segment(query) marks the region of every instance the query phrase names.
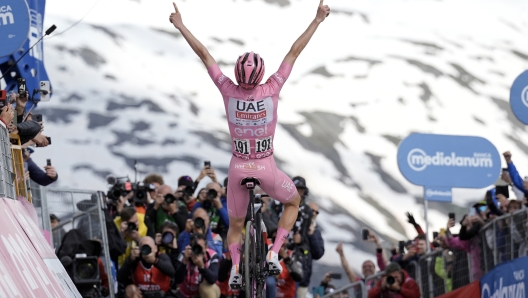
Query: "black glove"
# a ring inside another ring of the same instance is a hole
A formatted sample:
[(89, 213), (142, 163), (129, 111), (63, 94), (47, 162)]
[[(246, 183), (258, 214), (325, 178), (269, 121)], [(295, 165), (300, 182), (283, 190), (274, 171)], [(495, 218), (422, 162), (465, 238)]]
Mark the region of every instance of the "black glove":
[(417, 224), (412, 214), (408, 212), (406, 214), (408, 218), (408, 222), (412, 224), (413, 226), (417, 226)]

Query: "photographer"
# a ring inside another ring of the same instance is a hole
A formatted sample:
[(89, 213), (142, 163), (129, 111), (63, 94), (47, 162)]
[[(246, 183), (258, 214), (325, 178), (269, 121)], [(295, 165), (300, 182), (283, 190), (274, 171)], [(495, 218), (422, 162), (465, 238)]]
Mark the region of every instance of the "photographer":
[(197, 185), (195, 182), (193, 182), (191, 177), (187, 176), (181, 176), (178, 180), (178, 187), (175, 193), (175, 197), (179, 200), (184, 202), (187, 206), (187, 210), (193, 210), (194, 206), (197, 202), (195, 197), (193, 195)]
[(191, 216), (197, 208), (203, 208), (207, 213), (210, 219), (210, 228), (212, 232), (221, 235), (222, 239), (226, 239), (228, 227), (229, 227), (229, 218), (227, 210), (227, 202), (225, 197), (221, 199), (221, 195), (223, 191), (221, 185), (215, 182), (212, 182), (207, 185), (206, 190), (206, 200), (202, 202), (197, 202), (194, 206)]
[(180, 285), (176, 296), (183, 298), (193, 298), (197, 296), (204, 298), (220, 298), (220, 289), (216, 284), (218, 277), (219, 259), (217, 254), (214, 250), (207, 247), (207, 243), (205, 235), (201, 234), (195, 234), (190, 246), (186, 246), (180, 257), (181, 263), (176, 271), (175, 279), (175, 283)]
[(157, 247), (153, 239), (147, 236), (140, 239), (139, 246), (133, 248), (130, 255), (117, 273), (117, 278), (119, 285), (119, 294), (125, 294), (125, 297), (163, 297), (166, 293), (170, 291), (170, 287), (171, 277), (175, 275), (175, 270), (168, 256), (162, 253), (158, 253)]
[(148, 175), (143, 179), (143, 183), (146, 185), (152, 184), (155, 187), (149, 191), (150, 200), (148, 200), (148, 204), (149, 204), (154, 200), (157, 195), (159, 191), (160, 186), (164, 185), (164, 181), (163, 176), (155, 173), (152, 173)]
[(187, 221), (185, 230), (181, 232), (178, 238), (178, 246), (181, 250), (190, 244), (193, 234), (205, 234), (208, 243), (208, 247), (216, 251), (219, 257), (223, 253), (222, 238), (218, 235), (212, 233), (209, 227), (209, 217), (206, 211), (202, 208), (199, 208), (194, 211), (192, 219), (188, 219)]
[(393, 262), (386, 266), (385, 274), (382, 279), (378, 281), (375, 287), (369, 291), (368, 298), (394, 297), (397, 298), (420, 298), (420, 290), (418, 284), (408, 275), (406, 271), (402, 269), (398, 263)]
[(277, 278), (277, 286), (276, 293), (277, 297), (290, 298), (294, 298), (296, 294), (295, 287), (295, 283), (302, 281), (303, 277), (303, 271), (302, 264), (300, 260), (294, 258), (292, 251), (288, 251), (287, 246), (285, 242), (279, 251), (279, 258), (281, 261), (280, 263), (283, 269), (281, 274)]
[(185, 229), (186, 221), (189, 217), (189, 213), (185, 204), (181, 201), (176, 199), (170, 186), (166, 185), (161, 185), (158, 189), (153, 203), (148, 205), (147, 211), (147, 215), (154, 225), (155, 229), (159, 232), (161, 226), (164, 222), (169, 221), (176, 223), (180, 231)]
[(160, 233), (156, 234), (155, 242), (158, 247), (158, 251), (165, 253), (169, 256), (172, 264), (175, 269), (179, 266), (179, 262), (178, 258), (180, 253), (178, 249), (177, 241), (177, 237), (179, 232), (177, 225), (173, 222), (167, 220), (160, 228)]
[(145, 215), (137, 212), (134, 207), (126, 207), (121, 211), (120, 216), (115, 218), (114, 222), (124, 238), (127, 244), (126, 252), (118, 257), (118, 264), (120, 268), (123, 265), (126, 259), (130, 254), (132, 248), (137, 246), (137, 245), (142, 237), (149, 236), (154, 239), (155, 235), (154, 230), (149, 228), (145, 223)]

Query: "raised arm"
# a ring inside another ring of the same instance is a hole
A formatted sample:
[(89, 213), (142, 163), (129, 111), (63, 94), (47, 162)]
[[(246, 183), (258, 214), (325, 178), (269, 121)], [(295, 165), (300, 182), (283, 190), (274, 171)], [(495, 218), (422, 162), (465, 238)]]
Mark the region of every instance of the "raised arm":
[(320, 0), (320, 2), (315, 19), (311, 22), (309, 26), (303, 34), (297, 39), (284, 59), (284, 62), (286, 62), (292, 66), (295, 62), (297, 58), (306, 46), (315, 32), (321, 22), (323, 22), (325, 18), (329, 15), (330, 9), (328, 5), (323, 5), (324, 0)]
[(208, 70), (210, 66), (215, 64), (216, 62), (204, 45), (196, 38), (192, 34), (187, 27), (183, 24), (181, 15), (175, 3), (173, 1), (175, 12), (171, 14), (169, 19), (176, 29), (178, 29), (193, 50), (199, 57), (205, 65)]

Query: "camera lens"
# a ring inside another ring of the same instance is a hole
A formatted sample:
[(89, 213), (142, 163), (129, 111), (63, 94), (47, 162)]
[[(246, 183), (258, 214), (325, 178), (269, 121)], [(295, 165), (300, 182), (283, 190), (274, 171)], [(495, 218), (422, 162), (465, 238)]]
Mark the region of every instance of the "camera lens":
[(170, 194), (165, 195), (164, 198), (166, 203), (168, 204), (172, 204), (176, 199), (176, 197), (172, 194), (168, 193)]
[(194, 223), (195, 227), (200, 228), (204, 228), (205, 224), (205, 223), (203, 219), (199, 217), (197, 217), (194, 221)]
[(152, 251), (151, 247), (148, 245), (144, 245), (142, 246), (141, 246), (140, 250), (140, 254), (143, 255), (149, 255)]
[(394, 284), (395, 282), (395, 278), (392, 276), (388, 276), (386, 280), (387, 284), (390, 285)]
[(207, 192), (206, 196), (208, 200), (212, 200), (216, 198), (218, 195), (217, 191), (213, 189), (209, 189)]
[(168, 244), (172, 243), (174, 239), (174, 235), (171, 232), (167, 231), (162, 234), (162, 241), (164, 244)]
[(93, 262), (93, 260), (88, 259), (86, 260), (79, 260), (76, 265), (75, 272), (76, 276), (80, 279), (92, 279), (96, 277), (98, 268), (96, 263)]
[(193, 254), (195, 255), (199, 255), (202, 254), (203, 250), (202, 246), (200, 244), (197, 244), (193, 245), (191, 249)]
[(135, 231), (133, 230), (137, 231), (138, 229), (137, 225), (133, 222), (128, 222), (127, 225), (127, 230), (130, 231)]

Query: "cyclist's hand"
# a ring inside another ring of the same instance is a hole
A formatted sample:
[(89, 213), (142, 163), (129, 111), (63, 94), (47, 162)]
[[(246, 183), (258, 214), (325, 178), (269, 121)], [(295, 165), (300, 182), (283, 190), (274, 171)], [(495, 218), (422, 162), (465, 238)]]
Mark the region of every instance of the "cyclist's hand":
[(181, 15), (175, 3), (173, 1), (173, 4), (175, 11), (173, 14), (172, 12), (169, 19), (172, 24), (173, 24), (175, 28), (179, 30), (183, 27), (183, 23)]
[(315, 19), (318, 23), (320, 23), (324, 21), (326, 17), (330, 14), (330, 9), (328, 5), (323, 5), (323, 0), (320, 0), (320, 2)]

